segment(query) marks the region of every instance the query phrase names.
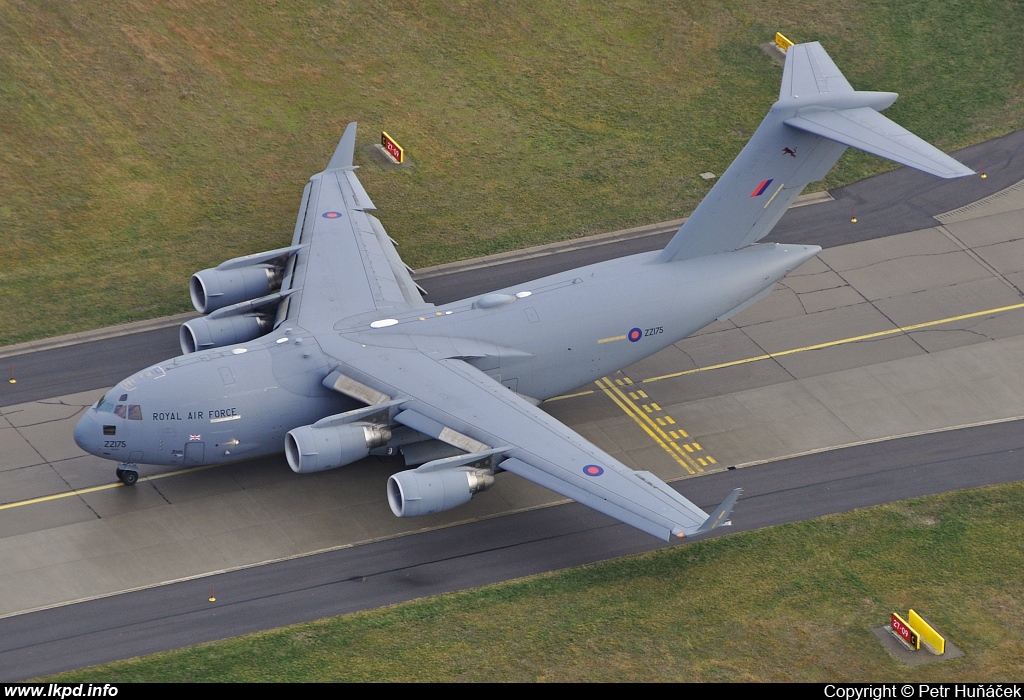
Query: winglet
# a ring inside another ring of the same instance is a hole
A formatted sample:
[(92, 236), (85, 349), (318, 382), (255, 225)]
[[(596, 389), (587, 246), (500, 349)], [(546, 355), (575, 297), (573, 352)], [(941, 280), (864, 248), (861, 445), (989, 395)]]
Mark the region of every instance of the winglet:
[(353, 167), (353, 161), (357, 124), (356, 122), (351, 122), (347, 126), (339, 143), (325, 171), (348, 169)]
[(717, 527), (728, 524), (729, 517), (736, 503), (738, 498), (742, 492), (742, 488), (736, 488), (730, 494), (722, 503), (692, 535), (699, 535), (705, 533)]

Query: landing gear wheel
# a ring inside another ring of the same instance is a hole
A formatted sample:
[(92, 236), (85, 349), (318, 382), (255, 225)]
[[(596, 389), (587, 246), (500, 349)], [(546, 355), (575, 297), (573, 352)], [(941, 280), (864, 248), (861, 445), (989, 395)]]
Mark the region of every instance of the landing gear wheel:
[(123, 475), (123, 471), (124, 471), (121, 467), (117, 467), (115, 473), (118, 480), (121, 480)]
[(120, 480), (127, 486), (131, 486), (135, 485), (138, 479), (138, 472), (133, 469), (119, 469), (120, 474), (119, 475)]

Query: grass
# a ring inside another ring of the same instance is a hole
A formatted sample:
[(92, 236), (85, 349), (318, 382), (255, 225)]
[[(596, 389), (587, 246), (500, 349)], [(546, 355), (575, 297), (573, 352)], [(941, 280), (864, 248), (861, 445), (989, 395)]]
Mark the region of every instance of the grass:
[[(931, 682), (1024, 680), (1024, 586), (1022, 582), (1024, 482), (908, 501), (666, 549), (654, 553), (297, 626), (62, 675), (47, 680), (67, 682), (262, 681), (778, 681), (819, 682), (872, 681)], [(957, 660), (909, 668), (892, 659), (870, 631), (911, 607), (925, 614), (966, 654)]]
[[(324, 166), (347, 121), (360, 121), (359, 173), (408, 264), (419, 266), (679, 217), (691, 211), (709, 187), (697, 174), (724, 171), (777, 94), (780, 71), (757, 48), (779, 28), (796, 40), (821, 40), (857, 88), (898, 90), (904, 96), (889, 112), (896, 120), (948, 150), (1024, 126), (1023, 17), (1012, 0), (957, 2), (854, 0), (840, 4), (804, 1), (681, 3), (626, 0), (608, 3), (366, 2), (352, 4), (316, 1), (241, 3), (218, 1), (47, 3), (12, 0), (0, 6), (0, 248), (3, 252), (0, 344), (187, 310), (187, 277), (193, 272), (239, 254), (277, 247), (289, 240), (304, 179)], [(405, 146), (416, 168), (385, 173), (363, 152), (385, 128)], [(876, 158), (845, 157), (826, 185), (849, 182), (888, 167)]]

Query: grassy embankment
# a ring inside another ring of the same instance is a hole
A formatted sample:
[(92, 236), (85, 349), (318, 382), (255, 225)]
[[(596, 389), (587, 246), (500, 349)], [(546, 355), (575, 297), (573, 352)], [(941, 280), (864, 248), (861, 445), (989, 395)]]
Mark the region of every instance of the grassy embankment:
[[(1023, 483), (919, 499), (662, 550), (654, 553), (264, 633), (68, 674), (58, 680), (92, 682), (173, 681), (650, 681), (875, 681), (926, 682), (1024, 680), (1024, 554)], [(892, 660), (870, 629), (886, 625), (892, 610), (905, 614), (910, 606), (928, 616), (967, 655), (954, 661), (909, 668)]]
[[(280, 246), (289, 240), (303, 181), (323, 166), (348, 120), (360, 120), (360, 174), (408, 263), (418, 266), (674, 218), (689, 212), (710, 186), (697, 173), (725, 170), (777, 94), (780, 72), (756, 47), (779, 28), (797, 40), (821, 40), (857, 88), (898, 90), (904, 96), (889, 113), (923, 136), (950, 150), (1024, 125), (1023, 17), (1010, 0), (964, 3), (852, 0), (844, 3), (723, 0), (717, 3), (477, 3), (173, 2), (149, 4), (113, 2), (40, 3), (15, 0), (0, 7), (0, 240), (3, 252), (0, 344), (187, 310), (187, 276), (231, 256)], [(417, 167), (385, 174), (362, 153), (383, 127), (401, 140)], [(846, 159), (828, 182), (845, 183), (887, 167), (881, 160), (858, 156)]]

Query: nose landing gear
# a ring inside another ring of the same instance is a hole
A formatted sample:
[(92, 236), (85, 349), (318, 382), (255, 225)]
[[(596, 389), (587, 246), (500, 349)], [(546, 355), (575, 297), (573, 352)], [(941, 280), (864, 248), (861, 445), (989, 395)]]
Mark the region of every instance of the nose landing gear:
[(135, 485), (138, 479), (138, 470), (135, 464), (120, 463), (115, 472), (118, 479), (127, 486), (131, 486)]

